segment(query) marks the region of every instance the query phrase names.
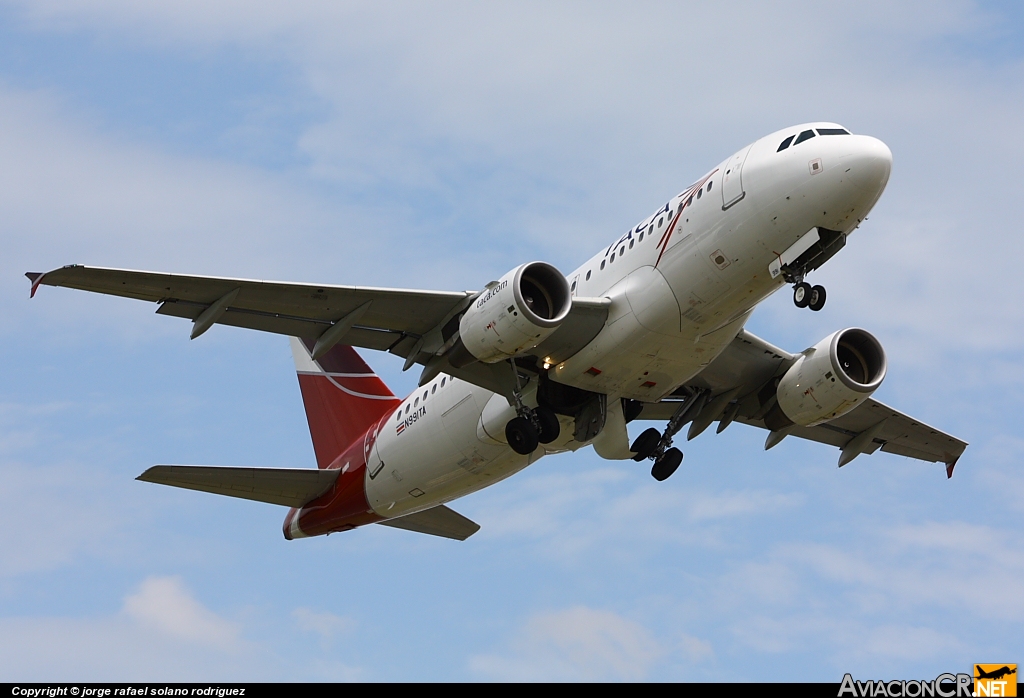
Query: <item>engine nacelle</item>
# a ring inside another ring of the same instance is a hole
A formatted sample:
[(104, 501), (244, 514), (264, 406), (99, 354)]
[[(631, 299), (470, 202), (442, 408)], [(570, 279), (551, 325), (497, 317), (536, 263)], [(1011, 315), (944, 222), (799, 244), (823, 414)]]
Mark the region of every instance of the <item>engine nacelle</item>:
[[(531, 262), (513, 269), (484, 291), (462, 317), (459, 326), (462, 347), (455, 346), (451, 362), (463, 364), (474, 359), (487, 363), (493, 363), (516, 356), (538, 345), (558, 328), (571, 309), (571, 293), (565, 277), (552, 265), (541, 262)], [(463, 349), (473, 358), (466, 356)]]
[(803, 353), (784, 375), (777, 389), (777, 402), (785, 416), (794, 423), (804, 426), (812, 426), (835, 419), (849, 412), (866, 399), (878, 388), (885, 376), (887, 364), (884, 350), (876, 338), (862, 329), (850, 328), (833, 333)]

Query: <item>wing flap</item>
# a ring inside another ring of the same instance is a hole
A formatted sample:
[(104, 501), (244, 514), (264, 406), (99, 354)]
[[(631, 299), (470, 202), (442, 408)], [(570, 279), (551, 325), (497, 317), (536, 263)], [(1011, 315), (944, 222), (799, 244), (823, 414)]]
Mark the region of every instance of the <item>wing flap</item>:
[(137, 480), (286, 506), (299, 508), (323, 494), (334, 485), (340, 471), (330, 470), (177, 465), (155, 465), (136, 478)]
[(377, 522), (382, 525), (461, 541), (468, 538), (480, 529), (479, 525), (444, 505), (440, 505), (430, 509), (401, 517)]

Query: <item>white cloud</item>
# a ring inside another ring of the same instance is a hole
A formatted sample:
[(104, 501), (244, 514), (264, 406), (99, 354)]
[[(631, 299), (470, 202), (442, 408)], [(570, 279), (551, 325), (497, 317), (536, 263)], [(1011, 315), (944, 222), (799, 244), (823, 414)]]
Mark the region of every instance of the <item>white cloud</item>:
[(125, 598), (124, 612), (140, 624), (156, 629), (173, 637), (190, 642), (217, 647), (223, 650), (237, 650), (239, 646), (239, 628), (237, 624), (221, 618), (196, 601), (184, 587), (181, 579), (176, 577), (150, 577), (143, 582), (138, 592)]
[(125, 597), (122, 611), (112, 615), (74, 617), (48, 616), (0, 618), (0, 674), (11, 680), (46, 681), (231, 680), (255, 680), (268, 676), (274, 660), (264, 649), (240, 640), (240, 625), (218, 615), (196, 600), (177, 577), (149, 577), (136, 592)]
[(762, 561), (746, 563), (725, 576), (712, 606), (719, 612), (729, 607), (732, 631), (737, 640), (759, 652), (783, 655), (824, 649), (843, 661), (879, 661), (932, 661), (977, 647), (979, 633), (963, 633), (963, 626), (999, 628), (1024, 616), (1024, 549), (1003, 530), (960, 522), (926, 522), (896, 526), (890, 530), (855, 529), (850, 543), (779, 543), (763, 556)]
[(203, 159), (168, 155), (152, 148), (105, 137), (66, 116), (69, 107), (47, 93), (18, 91), (0, 84), (0, 208), (4, 213), (8, 255), (23, 261), (31, 252), (37, 269), (44, 270), (72, 261), (152, 267), (190, 262), (200, 272), (222, 269), (273, 271), (276, 257), (293, 249), (285, 244), (282, 233), (299, 231), (297, 242), (323, 229), (323, 208), (279, 178), (245, 168)]
[(654, 663), (661, 658), (663, 651), (649, 631), (639, 624), (612, 612), (579, 606), (564, 610), (537, 614), (531, 617), (510, 644), (510, 651), (505, 654), (476, 655), (469, 660), (471, 670), (492, 679), (511, 681), (551, 681), (638, 680), (644, 678)]
[(322, 644), (328, 646), (335, 636), (351, 632), (356, 624), (353, 619), (344, 617), (325, 611), (315, 611), (306, 607), (300, 607), (293, 610), (292, 617), (300, 630), (310, 633), (314, 633), (320, 636)]
[(711, 643), (693, 636), (685, 634), (681, 634), (679, 638), (679, 646), (682, 656), (692, 663), (706, 662), (714, 658), (715, 654)]
[[(629, 471), (634, 463), (624, 468), (600, 466), (574, 473), (559, 470), (527, 479), (509, 481), (498, 491), (484, 496), (488, 501), (476, 501), (479, 513), (474, 515), (490, 535), (511, 540), (534, 541), (545, 546), (552, 557), (571, 565), (597, 548), (608, 549), (611, 541), (622, 541), (622, 555), (627, 558), (649, 554), (652, 550), (667, 544), (705, 548), (721, 545), (720, 528), (750, 517), (769, 517), (798, 509), (803, 503), (803, 495), (759, 490), (711, 491), (700, 488), (683, 489), (666, 487)], [(626, 539), (643, 542), (632, 546), (625, 544)], [(646, 467), (638, 464), (636, 468), (642, 472)]]

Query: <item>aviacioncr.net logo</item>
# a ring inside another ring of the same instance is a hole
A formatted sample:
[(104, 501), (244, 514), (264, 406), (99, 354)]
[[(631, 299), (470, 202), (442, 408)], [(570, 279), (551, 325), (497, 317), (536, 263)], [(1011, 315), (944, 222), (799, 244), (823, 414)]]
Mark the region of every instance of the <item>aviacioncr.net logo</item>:
[(848, 672), (843, 678), (837, 698), (848, 696), (855, 698), (972, 698), (973, 694), (971, 689), (972, 675), (964, 673), (944, 673), (932, 680), (899, 680), (883, 681), (879, 680), (857, 681)]

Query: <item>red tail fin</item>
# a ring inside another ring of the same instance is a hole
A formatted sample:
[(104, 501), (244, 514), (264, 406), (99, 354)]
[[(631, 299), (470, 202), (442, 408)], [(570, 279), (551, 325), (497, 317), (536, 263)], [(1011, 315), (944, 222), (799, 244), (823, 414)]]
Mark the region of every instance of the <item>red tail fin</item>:
[(316, 362), (311, 357), (313, 342), (292, 337), (291, 344), (305, 409), (319, 469), (326, 468), (372, 425), (395, 408), (400, 401), (350, 346), (336, 345)]

